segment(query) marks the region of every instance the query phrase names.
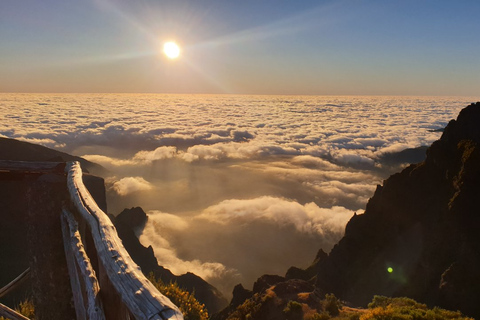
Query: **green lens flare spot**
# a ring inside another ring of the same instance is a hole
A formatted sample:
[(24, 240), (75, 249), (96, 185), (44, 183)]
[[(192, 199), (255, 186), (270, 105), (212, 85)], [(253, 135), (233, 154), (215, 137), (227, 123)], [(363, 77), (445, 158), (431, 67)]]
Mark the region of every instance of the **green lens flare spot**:
[(390, 274), (391, 273), (393, 272), (393, 268), (392, 267), (388, 267), (387, 270)]

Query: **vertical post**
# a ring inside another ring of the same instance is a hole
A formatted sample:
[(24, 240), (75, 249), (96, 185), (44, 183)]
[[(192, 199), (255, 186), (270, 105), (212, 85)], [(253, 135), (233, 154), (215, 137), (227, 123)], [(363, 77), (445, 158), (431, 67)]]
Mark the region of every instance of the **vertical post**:
[(33, 297), (33, 301), (36, 308), (36, 319), (75, 319), (75, 313), (72, 303), (72, 294), (63, 245), (60, 216), (63, 204), (69, 196), (65, 187), (66, 181), (64, 176), (57, 174), (43, 174), (36, 180), (31, 182), (27, 191), (27, 198), (29, 229), (27, 233), (31, 260), (31, 273)]

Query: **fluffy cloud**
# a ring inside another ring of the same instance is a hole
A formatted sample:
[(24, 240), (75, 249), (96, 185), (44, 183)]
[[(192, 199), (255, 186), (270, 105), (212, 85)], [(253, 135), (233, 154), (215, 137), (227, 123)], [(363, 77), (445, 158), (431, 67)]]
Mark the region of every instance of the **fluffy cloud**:
[(146, 244), (153, 244), (159, 262), (179, 273), (189, 271), (197, 273), (227, 292), (240, 281), (250, 284), (262, 273), (283, 274), (292, 264), (307, 267), (320, 247), (329, 250), (342, 234), (345, 223), (354, 211), (361, 212), (376, 186), (389, 173), (382, 170), (382, 155), (430, 144), (441, 135), (433, 130), (442, 128), (466, 105), (479, 98), (314, 97), (290, 97), (171, 95), (74, 95), (2, 94), (0, 101), (0, 136), (38, 143), (80, 156), (103, 165), (116, 177), (109, 180), (108, 199), (111, 213), (117, 213), (125, 207), (140, 206), (152, 211), (141, 240)]
[(140, 237), (141, 242), (145, 245), (152, 245), (158, 262), (175, 273), (194, 272), (213, 284), (228, 295), (233, 285), (242, 282), (249, 287), (260, 274), (269, 273), (283, 274), (293, 264), (304, 267), (311, 262), (317, 250), (321, 248), (328, 251), (342, 236), (347, 222), (353, 214), (353, 211), (337, 206), (330, 208), (321, 208), (314, 203), (301, 204), (295, 201), (280, 198), (264, 197), (243, 200), (237, 199), (224, 200), (203, 210), (200, 214), (181, 216), (154, 211), (148, 211), (148, 221)]
[[(312, 147), (323, 150), (335, 149), (380, 151), (393, 145), (403, 145), (411, 148), (429, 144), (440, 136), (432, 130), (444, 127), (473, 98), (420, 98), (412, 100), (407, 98), (349, 97), (303, 97), (294, 101), (269, 97), (229, 96), (204, 97), (198, 96), (155, 96), (101, 95), (27, 95), (3, 94), (0, 106), (3, 113), (0, 135), (32, 141), (78, 154), (95, 154), (84, 150), (96, 149), (99, 155), (120, 159), (128, 159), (140, 151), (153, 152), (159, 147), (174, 147), (185, 152), (189, 147), (218, 145), (211, 151), (193, 149), (182, 157), (191, 161), (199, 158), (216, 159), (224, 157), (242, 158), (288, 154), (307, 154), (315, 156)], [(170, 156), (173, 150), (146, 155), (144, 159)], [(115, 113), (110, 112), (115, 106)], [(374, 159), (374, 152), (369, 157)]]
[(124, 196), (135, 192), (142, 191), (147, 191), (152, 189), (154, 187), (147, 181), (141, 177), (125, 177), (113, 183), (113, 188), (119, 195)]
[(289, 224), (293, 225), (298, 232), (307, 233), (316, 233), (320, 235), (332, 234), (342, 234), (347, 221), (351, 218), (353, 212), (342, 207), (337, 206), (329, 209), (320, 208), (314, 203), (308, 203), (304, 205), (288, 200), (265, 196), (259, 198), (248, 200), (226, 200), (218, 204), (205, 209), (203, 213), (197, 217), (200, 219), (206, 219), (212, 222), (224, 225), (232, 223), (237, 224), (245, 224), (258, 219), (271, 221), (281, 226)]
[[(176, 248), (173, 247), (168, 239), (173, 234), (180, 234), (184, 232), (189, 232), (190, 223), (189, 219), (185, 219), (174, 215), (155, 210), (148, 212), (148, 221), (141, 233), (139, 239), (146, 246), (153, 246), (155, 255), (159, 264), (169, 269), (176, 274), (183, 274), (188, 272), (192, 272), (209, 282), (217, 284), (221, 288), (221, 282), (228, 278), (232, 282), (238, 281), (238, 275), (236, 270), (227, 268), (223, 263), (213, 262), (205, 262), (198, 259), (187, 260), (180, 258)], [(229, 291), (230, 288), (223, 288)]]
[(176, 147), (168, 146), (170, 147), (162, 146), (164, 147), (159, 147), (157, 148), (153, 151), (138, 151), (133, 158), (134, 161), (149, 163), (154, 162), (152, 161), (159, 160), (173, 158), (176, 154), (177, 152)]

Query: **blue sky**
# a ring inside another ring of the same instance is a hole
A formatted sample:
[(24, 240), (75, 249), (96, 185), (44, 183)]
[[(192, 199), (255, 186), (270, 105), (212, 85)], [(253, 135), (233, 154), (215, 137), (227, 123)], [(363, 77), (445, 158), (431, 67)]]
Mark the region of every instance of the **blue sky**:
[[(289, 94), (422, 95), (478, 95), (480, 84), (480, 3), (476, 1), (363, 1), (359, 0), (321, 1), (231, 1), (207, 0), (145, 1), (89, 0), (83, 1), (37, 0), (1, 0), (0, 9), (0, 92), (123, 92)], [(173, 62), (161, 54), (161, 45), (168, 40), (176, 40), (182, 48), (182, 56)]]

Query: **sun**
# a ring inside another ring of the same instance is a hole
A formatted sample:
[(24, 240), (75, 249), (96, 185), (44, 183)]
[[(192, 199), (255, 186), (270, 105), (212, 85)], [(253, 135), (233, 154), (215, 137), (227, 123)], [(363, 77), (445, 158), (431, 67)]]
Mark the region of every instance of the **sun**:
[(180, 53), (180, 47), (174, 42), (165, 42), (163, 46), (163, 51), (166, 56), (170, 59), (175, 59), (179, 57)]

